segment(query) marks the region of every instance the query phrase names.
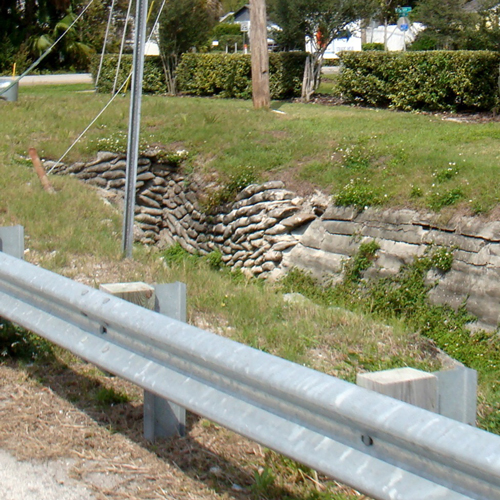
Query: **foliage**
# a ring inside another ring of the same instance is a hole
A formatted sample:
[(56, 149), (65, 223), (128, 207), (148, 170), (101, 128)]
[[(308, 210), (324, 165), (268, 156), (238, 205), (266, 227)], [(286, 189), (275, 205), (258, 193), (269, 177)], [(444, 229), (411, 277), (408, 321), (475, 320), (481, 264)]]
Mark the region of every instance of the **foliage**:
[(365, 51), (370, 51), (374, 50), (379, 51), (383, 51), (384, 49), (384, 44), (382, 43), (365, 43), (363, 44), (362, 45), (362, 50)]
[(238, 174), (232, 175), (217, 189), (210, 193), (204, 202), (204, 208), (207, 213), (212, 213), (218, 208), (230, 202), (234, 201), (238, 193), (246, 187), (256, 182), (257, 178), (254, 169), (250, 167), (245, 168), (241, 168)]
[(28, 361), (32, 361), (52, 356), (52, 347), (50, 343), (34, 334), (23, 329), (1, 318), (0, 319), (0, 361), (4, 358), (13, 358)]
[(311, 74), (305, 80), (302, 96), (307, 102), (320, 83), (322, 60), (328, 45), (335, 39), (348, 36), (349, 25), (357, 20), (369, 17), (375, 8), (375, 2), (362, 0), (275, 0), (270, 2), (271, 10), (274, 20), (282, 29), (277, 38), (283, 48), (297, 48), (299, 38), (306, 39), (313, 45), (309, 62), (310, 66), (306, 67), (306, 72)]
[(51, 33), (45, 33), (39, 36), (35, 36), (31, 37), (28, 43), (31, 50), (35, 57), (38, 57), (45, 53), (53, 44), (57, 40), (66, 32), (67, 32), (56, 47), (57, 57), (59, 65), (76, 70), (86, 70), (92, 53), (92, 48), (88, 45), (82, 42), (77, 31), (74, 27), (67, 31), (76, 19), (76, 15), (70, 12), (62, 19), (56, 23)]
[(210, 34), (210, 41), (214, 40), (218, 41), (218, 46), (212, 46), (210, 50), (217, 51), (225, 51), (226, 47), (231, 49), (235, 44), (242, 45), (243, 41), (243, 37), (240, 26), (239, 24), (235, 23), (222, 22), (215, 26)]
[[(212, 53), (210, 54), (184, 54), (177, 70), (178, 88), (184, 92), (196, 95), (216, 95), (222, 97), (250, 98), (252, 93), (251, 86), (251, 60), (249, 55)], [(300, 95), (300, 88), (305, 58), (305, 53), (280, 53), (278, 54), (270, 54), (269, 60), (270, 72), (270, 90), (272, 99), (283, 99)]]
[(412, 19), (423, 23), (427, 27), (417, 37), (411, 48), (413, 50), (498, 50), (500, 46), (500, 29), (498, 23), (498, 2), (491, 0), (476, 3), (479, 9), (475, 12), (464, 8), (469, 0), (420, 0), (412, 14)]
[[(157, 94), (167, 92), (167, 88), (161, 58), (157, 56), (148, 56), (145, 60), (144, 65), (143, 92)], [(98, 84), (98, 91), (108, 93), (112, 91), (115, 79), (118, 57), (117, 55), (108, 55), (104, 57)], [(132, 69), (132, 55), (123, 55), (121, 61), (119, 74), (117, 82), (117, 90), (121, 87), (131, 73)], [(100, 56), (96, 56), (92, 58), (90, 70), (95, 81), (100, 62)], [(127, 89), (130, 89), (130, 81)]]
[(500, 55), (492, 52), (479, 51), (475, 52), (457, 51), (435, 51), (431, 52), (385, 53), (371, 52), (345, 52), (341, 54), (344, 69), (338, 81), (338, 89), (347, 101), (372, 106), (387, 106), (407, 110), (423, 109), (430, 110), (490, 110), (498, 105), (498, 88), (497, 84)]
[[(61, 35), (87, 4), (81, 0), (60, 0), (56, 1), (46, 0), (19, 2), (12, 0), (3, 0), (0, 4), (0, 72), (12, 73), (12, 64), (16, 63), (18, 73), (24, 70)], [(111, 0), (95, 0), (78, 22), (43, 60), (37, 70), (48, 71), (63, 70), (67, 71), (82, 70), (87, 71), (90, 54), (101, 50), (107, 23), (108, 8), (110, 7)], [(116, 47), (121, 34), (121, 23), (113, 23), (108, 38), (108, 49)], [(114, 8), (115, 18), (121, 19), (126, 8), (125, 0), (117, 0)]]
[(430, 260), (431, 266), (435, 268), (444, 273), (450, 272), (453, 262), (453, 251), (445, 247), (438, 247), (436, 248), (432, 248), (430, 252)]
[(358, 282), (362, 278), (363, 272), (369, 269), (375, 259), (376, 253), (380, 249), (380, 245), (374, 240), (361, 243), (357, 252), (346, 264), (344, 267), (344, 280), (348, 282)]
[(176, 70), (181, 55), (193, 49), (198, 49), (207, 43), (209, 33), (218, 20), (218, 9), (212, 7), (214, 3), (206, 0), (167, 0), (160, 22), (160, 49), (164, 66), (169, 94), (175, 95), (177, 91), (176, 82)]
[(439, 211), (445, 207), (454, 205), (465, 197), (461, 187), (453, 187), (455, 188), (448, 189), (432, 192), (428, 198), (428, 207), (435, 211)]
[(334, 198), (335, 205), (340, 206), (352, 206), (362, 208), (378, 205), (381, 203), (381, 199), (376, 189), (365, 180), (357, 179), (351, 179), (349, 183), (342, 187), (337, 193)]
[(169, 265), (178, 264), (186, 260), (190, 260), (198, 258), (187, 252), (178, 242), (167, 248), (163, 253), (162, 257), (165, 263)]
[(113, 388), (101, 387), (95, 393), (94, 398), (97, 403), (102, 407), (112, 406), (129, 402), (130, 398), (125, 392), (117, 391)]

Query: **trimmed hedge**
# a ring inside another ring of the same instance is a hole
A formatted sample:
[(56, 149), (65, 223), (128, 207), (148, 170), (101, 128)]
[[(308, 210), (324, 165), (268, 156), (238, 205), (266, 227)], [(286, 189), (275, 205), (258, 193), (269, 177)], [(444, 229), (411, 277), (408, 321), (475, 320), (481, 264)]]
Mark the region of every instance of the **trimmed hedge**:
[[(177, 69), (177, 84), (180, 91), (190, 94), (202, 96), (208, 96), (215, 95), (227, 98), (251, 98), (252, 93), (251, 82), (251, 56), (240, 54), (223, 54), (217, 53), (201, 54), (185, 53)], [(304, 52), (297, 52), (287, 53), (269, 53), (270, 79), (270, 90), (272, 99), (283, 99), (300, 96), (306, 56)]]
[(456, 111), (461, 110), (492, 110), (499, 105), (499, 91), (498, 86), (500, 53), (485, 51), (432, 51), (425, 52), (390, 53), (384, 52), (342, 52), (340, 56), (343, 68), (338, 83), (338, 88), (344, 99), (348, 102), (380, 107), (389, 107), (406, 110)]
[[(164, 72), (160, 56), (146, 56), (144, 66), (143, 92), (148, 93), (166, 93), (167, 89)], [(98, 92), (112, 92), (118, 59), (118, 55), (108, 55), (104, 58), (98, 85)], [(117, 85), (117, 90), (119, 89), (132, 70), (132, 55), (127, 54), (122, 56), (119, 75)], [(100, 61), (100, 56), (94, 56), (91, 62), (91, 71), (94, 81), (97, 75)], [(129, 91), (131, 83), (129, 81)]]

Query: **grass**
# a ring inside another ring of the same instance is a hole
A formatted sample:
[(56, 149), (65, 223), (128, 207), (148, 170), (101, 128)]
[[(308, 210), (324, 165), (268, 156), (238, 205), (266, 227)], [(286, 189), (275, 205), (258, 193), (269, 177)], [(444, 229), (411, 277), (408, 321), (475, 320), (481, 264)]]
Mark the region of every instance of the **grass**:
[[(257, 178), (278, 177), (287, 172), (299, 183), (309, 183), (335, 195), (341, 194), (351, 185), (376, 187), (367, 203), (441, 210), (447, 207), (472, 213), (488, 213), (498, 203), (500, 192), (495, 179), (499, 158), (497, 144), (500, 134), (500, 123), (460, 123), (445, 121), (439, 116), (350, 107), (328, 107), (279, 102), (279, 110), (285, 113), (253, 112), (250, 101), (194, 98), (177, 99), (158, 96), (145, 96), (143, 101), (142, 128), (142, 144), (161, 143), (176, 149), (183, 148), (191, 151), (190, 168), (203, 173), (216, 171), (223, 177), (236, 176), (242, 167), (252, 168)], [(0, 122), (0, 133), (8, 139), (0, 146), (0, 159), (6, 167), (14, 167), (30, 145), (36, 147), (42, 156), (58, 159), (108, 100), (109, 96), (69, 91), (70, 87), (54, 88), (44, 91), (42, 87), (20, 88), (18, 103), (0, 103), (0, 112), (9, 118)], [(93, 156), (98, 149), (124, 147), (128, 120), (128, 99), (120, 96), (81, 143), (67, 157), (72, 161)], [(446, 176), (450, 168), (454, 175)]]

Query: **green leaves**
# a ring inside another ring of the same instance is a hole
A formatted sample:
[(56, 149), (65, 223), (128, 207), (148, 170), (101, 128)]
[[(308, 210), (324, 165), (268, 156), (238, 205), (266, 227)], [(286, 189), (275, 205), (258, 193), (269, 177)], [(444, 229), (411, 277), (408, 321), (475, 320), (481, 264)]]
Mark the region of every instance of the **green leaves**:
[(465, 109), (470, 110), (490, 110), (497, 106), (499, 101), (497, 84), (500, 55), (494, 52), (480, 51), (473, 52), (465, 51), (445, 51), (394, 53), (374, 52), (345, 52), (340, 55), (344, 69), (339, 78), (338, 87), (344, 98), (349, 102), (381, 107), (386, 106), (406, 110), (456, 111)]
[[(177, 81), (179, 90), (194, 95), (216, 95), (227, 98), (240, 98), (247, 99), (251, 97), (251, 60), (249, 55), (212, 53), (202, 54), (187, 53), (182, 56), (181, 61), (177, 68)], [(270, 86), (272, 99), (283, 99), (300, 95), (301, 86), (306, 54), (298, 51), (297, 53), (284, 53), (270, 54)]]

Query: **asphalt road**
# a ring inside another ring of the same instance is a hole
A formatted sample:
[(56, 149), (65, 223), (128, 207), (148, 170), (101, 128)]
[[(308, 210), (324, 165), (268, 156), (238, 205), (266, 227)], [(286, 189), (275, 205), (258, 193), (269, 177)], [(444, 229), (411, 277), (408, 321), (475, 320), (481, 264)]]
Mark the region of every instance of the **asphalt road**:
[(81, 74), (68, 74), (46, 75), (28, 75), (21, 79), (19, 83), (20, 86), (41, 85), (75, 84), (92, 84), (93, 82), (92, 77), (90, 73), (83, 73)]

